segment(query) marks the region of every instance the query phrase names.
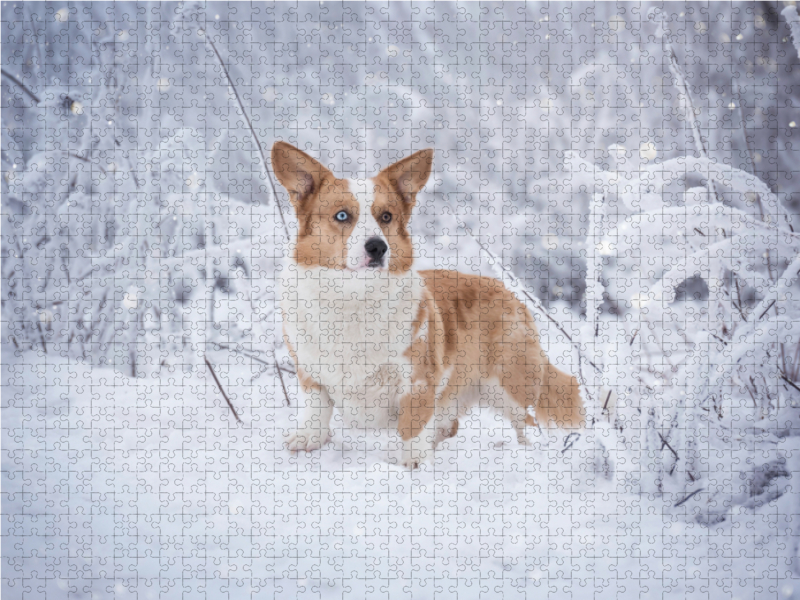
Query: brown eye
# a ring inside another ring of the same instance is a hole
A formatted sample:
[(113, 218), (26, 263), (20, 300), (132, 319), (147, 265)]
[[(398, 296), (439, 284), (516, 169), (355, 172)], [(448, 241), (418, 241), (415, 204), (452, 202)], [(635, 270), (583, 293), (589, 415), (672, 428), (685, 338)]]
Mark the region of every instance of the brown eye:
[(385, 223), (390, 223), (392, 219), (392, 214), (389, 212), (384, 212), (381, 217), (382, 222)]

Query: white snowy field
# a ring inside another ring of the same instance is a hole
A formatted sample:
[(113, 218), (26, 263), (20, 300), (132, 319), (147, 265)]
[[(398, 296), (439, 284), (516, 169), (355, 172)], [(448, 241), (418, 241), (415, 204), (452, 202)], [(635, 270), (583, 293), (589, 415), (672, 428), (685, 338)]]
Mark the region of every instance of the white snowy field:
[[(379, 440), (336, 429), (333, 441), (321, 451), (294, 455), (282, 448), (282, 438), (296, 414), (296, 380), (285, 375), (293, 407), (287, 409), (278, 378), (241, 356), (213, 352), (210, 357), (243, 422), (237, 425), (208, 372), (182, 379), (179, 373), (156, 379), (131, 379), (114, 371), (35, 352), (18, 354), (4, 345), (2, 379), (2, 494), (3, 529), (2, 598), (17, 598), (449, 598), (800, 598), (800, 587), (786, 558), (794, 496), (791, 492), (757, 509), (736, 508), (722, 523), (708, 527), (695, 522), (697, 497), (675, 509), (676, 497), (640, 495), (594, 472), (588, 434), (563, 453), (564, 434), (549, 439), (529, 428), (530, 447), (519, 446), (512, 431), (487, 409), (475, 415), (436, 452), (435, 462), (413, 472), (385, 461), (392, 438)], [(553, 332), (542, 325), (543, 339), (553, 340)], [(551, 343), (550, 355), (568, 350)]]

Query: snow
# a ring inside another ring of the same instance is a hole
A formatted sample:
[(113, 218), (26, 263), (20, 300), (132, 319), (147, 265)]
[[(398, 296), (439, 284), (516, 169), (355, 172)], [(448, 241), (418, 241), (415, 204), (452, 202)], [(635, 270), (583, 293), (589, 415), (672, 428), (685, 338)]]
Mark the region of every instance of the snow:
[(792, 5), (788, 5), (780, 12), (786, 21), (790, 28), (792, 41), (799, 56), (800, 54), (800, 16), (797, 11), (796, 6)]
[[(737, 508), (723, 521), (706, 527), (695, 519), (705, 498), (702, 491), (677, 509), (678, 496), (635, 493), (622, 480), (594, 469), (595, 445), (586, 433), (565, 452), (563, 434), (547, 435), (528, 428), (531, 446), (518, 446), (513, 430), (488, 409), (471, 415), (455, 437), (438, 449), (434, 463), (413, 472), (385, 461), (394, 440), (336, 428), (332, 443), (319, 452), (291, 454), (281, 444), (296, 412), (296, 379), (285, 373), (293, 407), (286, 407), (278, 379), (255, 362), (217, 352), (210, 358), (243, 422), (237, 425), (209, 374), (132, 379), (113, 370), (36, 352), (16, 353), (7, 345), (3, 347), (3, 597), (51, 598), (56, 597), (127, 597), (376, 598), (616, 597), (643, 598), (791, 597), (796, 582), (784, 546), (797, 505), (789, 493), (768, 504)], [(790, 463), (797, 463), (799, 438), (790, 438)], [(595, 435), (613, 435), (599, 426)], [(541, 324), (547, 340), (551, 329)]]

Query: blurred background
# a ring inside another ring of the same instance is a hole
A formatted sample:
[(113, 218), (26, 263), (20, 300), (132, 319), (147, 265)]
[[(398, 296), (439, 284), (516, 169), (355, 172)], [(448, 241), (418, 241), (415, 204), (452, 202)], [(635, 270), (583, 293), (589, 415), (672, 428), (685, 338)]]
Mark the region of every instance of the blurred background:
[[(559, 302), (577, 315), (585, 312), (586, 244), (591, 183), (568, 176), (564, 161), (570, 150), (593, 167), (623, 177), (646, 166), (697, 151), (656, 23), (648, 18), (652, 3), (286, 3), (6, 3), (2, 7), (2, 197), (3, 313), (5, 342), (114, 363), (131, 374), (146, 374), (171, 362), (194, 363), (206, 344), (272, 340), (275, 271), (287, 235), (277, 205), (280, 201), (289, 230), (295, 225), (282, 188), (275, 199), (258, 147), (237, 103), (237, 93), (266, 155), (274, 140), (286, 140), (314, 156), (342, 176), (366, 176), (417, 149), (435, 147), (435, 167), (412, 224), (419, 243), (418, 265), (486, 272), (476, 245), (457, 228), (456, 212), (546, 304)], [(764, 179), (792, 216), (800, 205), (800, 147), (797, 130), (800, 81), (788, 28), (776, 3), (705, 3), (668, 4), (670, 39), (685, 74), (709, 156)], [(681, 290), (705, 295), (704, 283), (689, 281)], [(622, 310), (610, 295), (602, 310)]]

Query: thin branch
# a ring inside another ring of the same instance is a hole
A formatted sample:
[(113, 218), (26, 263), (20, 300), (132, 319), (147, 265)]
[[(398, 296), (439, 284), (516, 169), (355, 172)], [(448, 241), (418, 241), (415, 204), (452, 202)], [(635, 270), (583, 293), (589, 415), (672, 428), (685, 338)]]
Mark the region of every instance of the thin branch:
[(72, 152), (66, 153), (71, 157), (96, 167), (104, 174), (106, 174), (106, 171), (100, 164), (93, 162), (89, 159), (85, 157), (81, 156), (76, 153)]
[(672, 453), (677, 461), (678, 459), (679, 461), (679, 456), (678, 454), (660, 432), (658, 432), (659, 437), (662, 441), (662, 445), (661, 449), (662, 449), (666, 446)]
[(747, 319), (743, 311), (742, 306), (741, 292), (739, 284), (739, 279), (735, 271), (734, 273), (733, 271), (732, 276), (734, 280), (735, 288), (737, 296), (737, 300), (735, 303), (731, 295), (731, 302), (737, 309), (743, 321), (747, 322)]
[(28, 88), (18, 79), (3, 69), (0, 69), (1, 74), (8, 78), (19, 87), (33, 100), (38, 104), (40, 103), (40, 99)]
[(38, 318), (36, 322), (40, 338), (42, 348), (45, 354), (47, 354), (47, 351), (45, 338), (44, 333), (42, 329), (41, 322)]
[(727, 341), (713, 333), (714, 332), (709, 331), (709, 335), (710, 335), (714, 338), (720, 342), (724, 345), (727, 346)]
[(785, 344), (782, 342), (778, 344), (780, 352), (781, 358), (781, 368), (780, 370), (784, 375), (787, 371), (787, 367), (785, 351)]
[(267, 366), (272, 366), (270, 363), (246, 351), (217, 342), (214, 341), (213, 344), (219, 349), (223, 350), (227, 350), (234, 353), (241, 354), (255, 361)]
[(277, 357), (273, 351), (274, 364), (280, 380), (285, 399), (287, 407), (291, 406), (289, 398), (287, 391), (281, 371), (281, 369), (277, 361)]
[[(757, 173), (754, 158), (754, 153), (749, 136), (747, 131), (740, 89), (737, 81), (736, 86), (736, 95), (740, 116), (740, 124), (746, 147), (749, 159), (751, 171), (754, 176), (758, 176)], [(760, 194), (756, 194), (761, 217), (762, 221), (765, 221), (765, 214)]]
[(776, 300), (773, 300), (761, 314), (758, 318), (759, 320), (765, 316), (770, 309), (776, 302)]
[(214, 370), (212, 366), (207, 357), (204, 356), (204, 360), (210, 371), (214, 380), (227, 403), (231, 411), (239, 423), (241, 420), (227, 395), (218, 379)]
[(782, 373), (781, 372), (780, 376), (784, 381), (797, 391), (800, 392), (800, 388)]
[[(666, 18), (660, 10), (662, 38), (666, 46), (666, 53), (669, 60), (669, 66), (675, 85), (684, 101), (687, 114), (686, 117), (691, 124), (692, 134), (698, 154), (705, 159), (709, 159), (706, 143), (702, 136), (701, 127), (693, 101), (684, 72), (681, 68), (676, 54), (671, 42), (671, 36), (666, 23)], [(722, 200), (717, 190), (716, 184), (710, 177), (708, 186), (716, 201), (721, 204)]]
[(199, 30), (199, 32), (209, 44), (219, 62), (224, 74), (241, 110), (244, 119), (254, 140), (254, 142), (260, 154), (262, 161), (272, 192), (272, 196), (279, 213), (287, 239), (290, 239), (289, 231), (270, 171), (268, 162), (262, 146), (241, 99), (222, 58), (208, 32), (204, 30)]
[[(751, 396), (751, 398), (753, 401), (754, 409), (756, 409), (758, 404), (758, 403), (755, 396), (750, 388), (747, 384), (748, 383), (744, 383), (745, 388)], [(756, 393), (758, 392), (757, 388), (756, 390), (755, 389)]]
[(568, 450), (573, 447), (574, 443), (578, 441), (581, 437), (580, 433), (574, 432), (570, 432), (564, 439), (564, 446), (560, 453), (562, 455)]
[(680, 501), (673, 506), (675, 507), (679, 507), (696, 495), (705, 489), (701, 487), (688, 495)]
[(608, 403), (610, 399), (611, 393), (612, 395), (612, 390), (609, 390), (606, 398), (601, 412), (606, 413), (608, 413)]

